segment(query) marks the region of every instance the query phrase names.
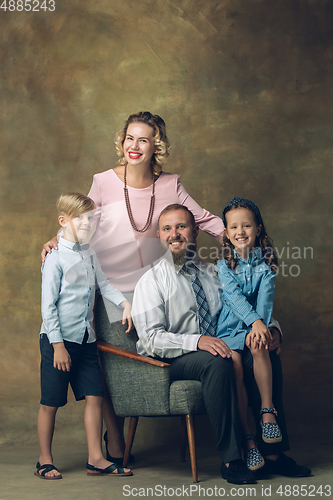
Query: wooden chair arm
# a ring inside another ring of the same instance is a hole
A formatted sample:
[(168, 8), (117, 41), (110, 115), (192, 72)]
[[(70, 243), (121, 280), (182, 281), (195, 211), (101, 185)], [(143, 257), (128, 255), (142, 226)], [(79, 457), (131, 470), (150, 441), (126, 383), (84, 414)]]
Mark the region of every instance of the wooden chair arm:
[(110, 344), (104, 341), (98, 340), (97, 343), (97, 349), (101, 351), (113, 354), (119, 356), (131, 359), (152, 365), (154, 365), (162, 368), (169, 367), (170, 365), (161, 361), (145, 356), (136, 353), (116, 346)]

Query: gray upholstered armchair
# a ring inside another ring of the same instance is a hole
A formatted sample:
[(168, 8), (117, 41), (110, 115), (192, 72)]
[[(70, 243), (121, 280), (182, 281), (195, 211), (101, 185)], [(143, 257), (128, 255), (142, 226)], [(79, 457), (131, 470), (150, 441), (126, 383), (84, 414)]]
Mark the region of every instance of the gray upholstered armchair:
[(200, 382), (189, 380), (174, 381), (170, 383), (169, 370), (169, 364), (136, 353), (137, 334), (133, 331), (124, 335), (122, 324), (118, 323), (119, 329), (115, 328), (114, 334), (101, 334), (108, 330), (109, 321), (103, 301), (99, 300), (96, 305), (96, 330), (98, 339), (97, 343), (101, 362), (106, 381), (117, 416), (130, 417), (128, 433), (124, 458), (124, 466), (127, 465), (138, 421), (139, 416), (152, 417), (177, 415), (181, 416), (181, 460), (185, 461), (186, 427), (188, 439), (192, 472), (194, 482), (198, 482), (194, 430), (194, 415), (205, 413), (205, 410)]

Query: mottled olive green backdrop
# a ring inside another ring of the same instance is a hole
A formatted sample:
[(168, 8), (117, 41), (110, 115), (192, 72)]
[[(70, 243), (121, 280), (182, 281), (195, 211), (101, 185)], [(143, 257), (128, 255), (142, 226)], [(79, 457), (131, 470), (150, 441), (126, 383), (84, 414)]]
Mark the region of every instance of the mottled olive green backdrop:
[[(332, 114), (333, 4), (330, 0), (88, 0), (55, 0), (55, 12), (0, 12), (1, 106), (0, 162), (1, 186), (1, 389), (0, 442), (36, 441), (35, 422), (39, 399), (40, 255), (41, 245), (56, 233), (57, 223), (54, 205), (58, 195), (67, 189), (88, 192), (93, 174), (113, 167), (117, 161), (113, 141), (116, 132), (130, 113), (145, 109), (159, 114), (165, 119), (172, 148), (166, 170), (180, 174), (185, 187), (202, 206), (217, 214), (234, 195), (251, 198), (259, 205), (284, 265), (279, 277), (275, 313), (284, 330), (283, 360), (287, 414), (293, 440), (303, 435), (306, 429), (320, 440), (328, 439), (322, 430), (332, 416), (331, 390), (332, 374), (331, 307), (332, 285), (331, 243), (332, 223)], [(82, 406), (70, 402), (70, 410), (59, 413), (59, 426), (71, 427), (81, 420)], [(214, 246), (214, 241), (204, 235), (200, 240), (202, 246)]]

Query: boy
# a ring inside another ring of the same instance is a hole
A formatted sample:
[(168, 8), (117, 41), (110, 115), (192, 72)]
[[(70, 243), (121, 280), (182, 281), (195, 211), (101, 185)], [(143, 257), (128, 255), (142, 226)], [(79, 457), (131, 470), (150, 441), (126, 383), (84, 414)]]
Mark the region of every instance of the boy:
[(40, 333), (41, 365), (41, 402), (38, 418), (38, 432), (40, 455), (35, 475), (43, 479), (62, 479), (61, 475), (54, 465), (51, 449), (56, 413), (59, 407), (64, 406), (67, 402), (68, 383), (70, 383), (77, 401), (85, 399), (84, 419), (88, 448), (87, 475), (108, 475), (125, 476), (132, 475), (131, 470), (116, 466), (103, 457), (101, 446), (103, 387), (97, 353), (95, 332), (93, 326), (93, 312), (96, 286), (104, 297), (117, 305), (123, 307), (123, 324), (128, 321), (127, 333), (134, 327), (130, 315), (131, 305), (120, 292), (112, 287), (102, 272), (94, 252), (82, 243), (90, 239), (93, 233), (95, 204), (91, 199), (79, 193), (69, 193), (60, 196), (57, 203), (59, 225), (63, 228), (58, 244), (58, 249), (49, 254), (42, 268), (42, 313), (43, 321)]

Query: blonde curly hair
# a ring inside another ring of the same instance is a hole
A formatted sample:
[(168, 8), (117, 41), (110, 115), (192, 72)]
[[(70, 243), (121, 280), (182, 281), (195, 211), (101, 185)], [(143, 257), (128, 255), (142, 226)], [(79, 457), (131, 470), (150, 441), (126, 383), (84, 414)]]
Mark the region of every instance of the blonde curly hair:
[(166, 134), (166, 128), (164, 120), (158, 115), (152, 115), (149, 111), (141, 112), (136, 113), (129, 116), (125, 124), (124, 128), (117, 133), (115, 142), (117, 153), (119, 157), (118, 163), (121, 165), (125, 165), (126, 161), (123, 148), (123, 144), (126, 137), (128, 125), (132, 123), (139, 122), (149, 125), (154, 131), (154, 143), (156, 150), (152, 158), (152, 166), (154, 174), (157, 175), (161, 174), (163, 164), (165, 163), (166, 159), (169, 154), (170, 144)]

